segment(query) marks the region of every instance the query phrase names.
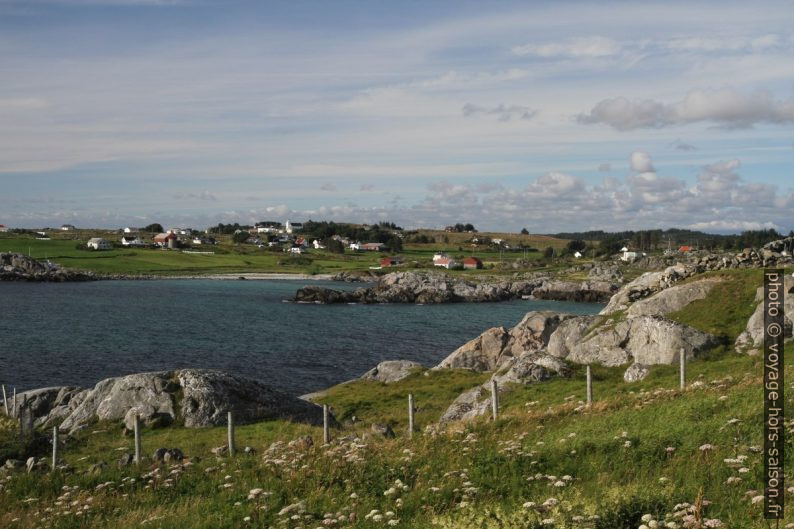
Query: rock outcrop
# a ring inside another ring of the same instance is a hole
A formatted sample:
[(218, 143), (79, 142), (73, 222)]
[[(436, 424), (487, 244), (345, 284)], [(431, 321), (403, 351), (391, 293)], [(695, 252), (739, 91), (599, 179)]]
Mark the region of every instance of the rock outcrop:
[(618, 311), (625, 310), (634, 302), (652, 295), (671, 286), (679, 281), (698, 273), (697, 267), (678, 264), (669, 267), (662, 271), (648, 272), (628, 283), (614, 294), (600, 314), (608, 315)]
[(490, 328), (479, 336), (454, 351), (433, 369), (450, 368), (464, 368), (482, 372), (499, 368), (509, 361), (526, 352), (536, 352), (543, 349), (547, 346), (552, 335), (559, 325), (574, 315), (550, 311), (531, 311), (526, 314), (518, 324), (509, 330), (502, 327)]
[(657, 316), (639, 316), (596, 327), (587, 337), (576, 344), (565, 358), (569, 361), (582, 364), (594, 363), (609, 366), (623, 365), (630, 360), (643, 365), (672, 364), (678, 361), (679, 354), (682, 348), (688, 358), (693, 358), (698, 354), (719, 344), (719, 340), (714, 336), (683, 324)]
[(676, 285), (665, 289), (647, 298), (636, 301), (629, 307), (626, 313), (629, 317), (640, 316), (662, 316), (682, 309), (694, 301), (704, 299), (714, 286), (720, 282), (720, 278), (708, 278)]
[(98, 279), (93, 273), (71, 270), (47, 261), (42, 261), (17, 253), (0, 253), (0, 281), (23, 281), (46, 282), (88, 281)]
[[(757, 305), (755, 310), (749, 319), (745, 329), (737, 338), (735, 342), (735, 347), (738, 352), (750, 354), (759, 354), (763, 349), (764, 327), (763, 287), (759, 287), (756, 292), (755, 301)], [(794, 328), (794, 277), (786, 275), (784, 279), (785, 296), (784, 297), (784, 312), (785, 316), (784, 335), (785, 339), (791, 339)]]
[(552, 281), (546, 278), (517, 279), (475, 283), (437, 273), (403, 272), (394, 272), (381, 277), (375, 286), (368, 288), (361, 288), (350, 291), (343, 291), (310, 285), (297, 290), (294, 301), (301, 302), (328, 303), (418, 303), (422, 304), (460, 302), (490, 302), (512, 300), (537, 294), (544, 299), (572, 301), (606, 301), (619, 286), (613, 283), (593, 281), (579, 283)]
[[(517, 385), (527, 385), (548, 380), (554, 376), (569, 377), (570, 371), (565, 363), (559, 359), (543, 353), (533, 352), (527, 352), (511, 360), (491, 378), (497, 380), (497, 387), (500, 395), (510, 391)], [(490, 381), (464, 392), (456, 398), (441, 417), (441, 423), (472, 419), (490, 412), (492, 398)]]
[(74, 432), (96, 421), (123, 421), (128, 428), (137, 413), (146, 425), (164, 425), (177, 420), (192, 428), (225, 424), (227, 411), (233, 412), (236, 422), (241, 424), (258, 420), (283, 418), (315, 424), (322, 423), (322, 409), (316, 405), (294, 398), (254, 380), (220, 371), (199, 369), (178, 370), (136, 374), (103, 380), (92, 389), (67, 388), (48, 388), (17, 394), (20, 411), (29, 410), (37, 424), (47, 425), (60, 423), (62, 430)]
[(391, 360), (381, 362), (375, 367), (368, 371), (360, 377), (361, 379), (378, 381), (386, 384), (396, 382), (405, 378), (417, 370), (423, 367), (420, 363), (407, 360)]

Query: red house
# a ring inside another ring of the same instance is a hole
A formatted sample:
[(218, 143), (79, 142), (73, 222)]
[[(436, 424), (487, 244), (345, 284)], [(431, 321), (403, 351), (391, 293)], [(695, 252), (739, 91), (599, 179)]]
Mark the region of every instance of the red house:
[(173, 246), (174, 242), (177, 236), (170, 232), (168, 233), (160, 233), (154, 237), (154, 243), (162, 247), (168, 247)]
[(694, 250), (693, 247), (685, 245), (686, 246), (681, 246), (678, 251), (681, 253), (686, 253), (690, 252)]
[(465, 269), (482, 269), (483, 265), (482, 261), (476, 257), (468, 257), (463, 260), (463, 265)]
[(387, 267), (396, 266), (400, 264), (401, 264), (401, 260), (397, 258), (391, 257), (385, 257), (387, 258), (382, 258), (380, 261), (380, 266), (383, 267)]

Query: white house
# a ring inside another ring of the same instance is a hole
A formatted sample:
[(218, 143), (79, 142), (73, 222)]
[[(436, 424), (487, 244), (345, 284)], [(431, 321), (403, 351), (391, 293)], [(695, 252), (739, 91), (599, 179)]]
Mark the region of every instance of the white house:
[(122, 246), (137, 247), (141, 247), (145, 245), (143, 240), (136, 236), (122, 236), (121, 240)]
[(623, 253), (620, 259), (623, 261), (628, 262), (632, 262), (637, 259), (638, 259), (639, 256), (637, 252), (630, 251), (626, 250), (627, 251), (623, 251)]
[(76, 229), (74, 225), (68, 224), (63, 224), (60, 228), (60, 230), (65, 231), (73, 231)]
[(300, 254), (304, 253), (304, 250), (300, 247), (293, 247), (289, 249), (290, 252), (294, 254)]
[(582, 256), (581, 252), (577, 251), (574, 253), (574, 257), (577, 258), (577, 259), (582, 257)]
[(315, 249), (325, 249), (325, 247), (318, 239), (314, 239), (312, 243)]
[(2, 232), (4, 233), (8, 231), (8, 228), (5, 226), (1, 224), (0, 225), (0, 232)]
[(91, 249), (98, 250), (110, 250), (112, 247), (108, 241), (102, 238), (91, 238), (87, 243), (87, 247)]
[(128, 234), (132, 233), (136, 233), (140, 231), (140, 228), (130, 227), (126, 227), (124, 228), (123, 229), (123, 233)]
[(361, 243), (357, 242), (353, 242), (349, 244), (349, 249), (355, 251), (360, 251), (361, 249)]

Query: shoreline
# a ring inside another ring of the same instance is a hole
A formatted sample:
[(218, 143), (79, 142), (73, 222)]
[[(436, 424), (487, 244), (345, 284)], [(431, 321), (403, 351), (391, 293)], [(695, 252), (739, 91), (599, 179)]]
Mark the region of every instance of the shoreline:
[(298, 273), (242, 273), (238, 274), (219, 274), (197, 275), (161, 276), (149, 276), (149, 279), (156, 280), (165, 280), (169, 279), (182, 280), (189, 280), (204, 279), (225, 281), (228, 280), (291, 280), (295, 281), (300, 280), (316, 280), (333, 281), (334, 275), (330, 274), (317, 274), (313, 275)]

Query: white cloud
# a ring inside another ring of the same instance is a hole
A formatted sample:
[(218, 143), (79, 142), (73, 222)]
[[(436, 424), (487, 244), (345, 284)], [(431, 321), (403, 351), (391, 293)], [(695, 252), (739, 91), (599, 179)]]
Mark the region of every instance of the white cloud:
[(748, 128), (760, 123), (785, 124), (794, 123), (794, 99), (786, 100), (776, 100), (768, 91), (758, 91), (751, 93), (743, 93), (727, 88), (716, 90), (691, 90), (684, 99), (670, 105), (649, 99), (641, 100), (631, 100), (621, 97), (603, 100), (596, 104), (588, 114), (580, 114), (576, 119), (581, 123), (587, 124), (602, 123), (621, 131), (645, 128), (657, 128), (703, 122), (711, 122), (725, 128)]
[(578, 37), (559, 42), (534, 43), (513, 47), (512, 51), (515, 55), (522, 56), (530, 55), (547, 58), (554, 57), (592, 58), (616, 55), (621, 51), (621, 46), (612, 39), (601, 36), (593, 36), (591, 37)]
[(530, 120), (536, 115), (538, 111), (525, 106), (500, 104), (494, 107), (484, 107), (468, 103), (462, 107), (463, 116), (466, 117), (477, 115), (493, 115), (497, 117), (499, 121), (508, 121), (514, 119)]
[(634, 151), (630, 157), (630, 164), (631, 170), (639, 173), (652, 172), (656, 172), (652, 164), (650, 155), (648, 153), (640, 151)]

